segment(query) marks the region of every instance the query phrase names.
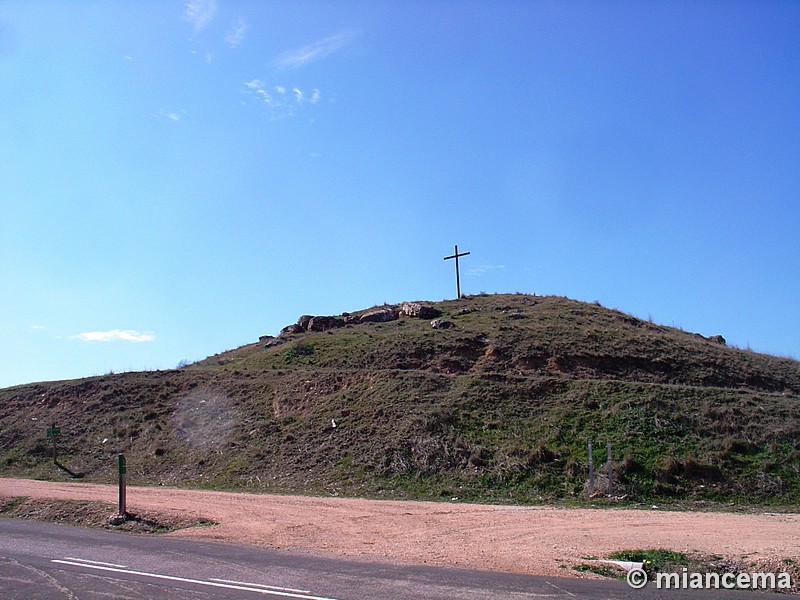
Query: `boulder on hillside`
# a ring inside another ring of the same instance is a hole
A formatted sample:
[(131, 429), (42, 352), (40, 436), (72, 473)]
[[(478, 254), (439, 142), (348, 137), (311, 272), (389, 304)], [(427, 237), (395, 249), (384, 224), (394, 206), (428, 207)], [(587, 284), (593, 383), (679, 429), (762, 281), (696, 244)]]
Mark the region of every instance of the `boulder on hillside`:
[(360, 323), (367, 323), (372, 322), (379, 323), (393, 321), (398, 319), (399, 313), (395, 307), (386, 308), (375, 310), (361, 315), (360, 319)]
[(315, 316), (310, 318), (307, 324), (307, 330), (310, 331), (321, 332), (337, 328), (343, 327), (345, 324), (344, 320), (331, 316)]
[(283, 338), (304, 332), (304, 329), (299, 325), (295, 323), (287, 326), (282, 329), (279, 333), (279, 337)]
[(432, 328), (437, 329), (450, 329), (456, 326), (454, 323), (450, 321), (440, 319), (436, 319), (431, 321)]
[(300, 326), (303, 330), (307, 331), (309, 327), (309, 323), (314, 317), (311, 315), (302, 315), (298, 318), (297, 325)]
[(407, 317), (412, 317), (424, 319), (433, 319), (442, 315), (441, 311), (431, 306), (415, 302), (404, 302), (399, 309), (400, 316)]
[(267, 348), (275, 346), (282, 344), (284, 340), (274, 336), (270, 335), (264, 335), (259, 337), (259, 343), (263, 344), (263, 347)]
[(707, 338), (709, 342), (710, 341), (721, 345), (726, 345), (726, 341), (724, 337), (720, 335), (715, 335)]

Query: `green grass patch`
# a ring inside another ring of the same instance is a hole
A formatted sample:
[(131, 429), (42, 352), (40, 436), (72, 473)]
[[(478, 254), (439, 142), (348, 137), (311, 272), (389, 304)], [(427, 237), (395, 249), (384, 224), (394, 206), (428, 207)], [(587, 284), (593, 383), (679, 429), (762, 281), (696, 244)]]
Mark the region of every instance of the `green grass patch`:
[(690, 560), (686, 554), (666, 549), (641, 549), (639, 550), (625, 550), (612, 553), (608, 557), (608, 559), (636, 562), (644, 562), (647, 572), (671, 572), (680, 571), (681, 568), (689, 566)]
[(583, 563), (572, 566), (572, 569), (578, 572), (589, 572), (603, 577), (621, 580), (625, 579), (625, 574), (620, 571), (621, 570), (612, 566), (600, 563), (594, 564)]
[[(597, 505), (720, 506), (767, 506), (794, 511), (800, 507), (800, 412), (800, 362), (744, 352), (699, 336), (594, 305), (561, 298), (510, 294), (473, 296), (434, 304), (455, 328), (432, 330), (429, 320), (410, 318), (293, 335), (274, 344), (252, 343), (173, 371), (127, 373), (70, 381), (37, 383), (0, 390), (0, 475), (64, 480), (68, 475), (53, 466), (46, 427), (60, 425), (59, 462), (88, 481), (113, 483), (118, 452), (126, 453), (131, 485), (184, 485), (281, 493), (323, 493), (331, 488), (344, 495), (530, 504), (548, 502)], [(614, 499), (588, 491), (587, 441), (594, 441), (594, 473), (605, 476), (605, 442), (613, 444)]]

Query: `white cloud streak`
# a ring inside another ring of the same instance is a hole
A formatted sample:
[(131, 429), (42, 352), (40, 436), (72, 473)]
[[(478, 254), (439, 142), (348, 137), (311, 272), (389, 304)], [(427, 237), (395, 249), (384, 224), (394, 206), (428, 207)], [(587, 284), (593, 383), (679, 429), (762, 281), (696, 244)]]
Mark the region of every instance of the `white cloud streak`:
[(162, 109), (158, 113), (154, 114), (154, 117), (160, 120), (167, 119), (171, 121), (176, 122), (182, 119), (187, 113), (186, 109), (174, 110), (167, 110)]
[(298, 69), (311, 63), (325, 58), (335, 53), (349, 45), (357, 37), (357, 32), (353, 30), (345, 30), (312, 43), (280, 54), (273, 62), (273, 66), (278, 69)]
[(298, 87), (289, 88), (282, 85), (276, 85), (268, 89), (266, 83), (257, 77), (249, 81), (243, 83), (244, 88), (242, 93), (256, 100), (267, 107), (270, 121), (294, 117), (303, 106), (315, 105), (321, 102), (322, 95), (319, 89), (315, 88), (307, 93)]
[(196, 34), (201, 31), (212, 21), (217, 9), (217, 0), (191, 0), (185, 4), (184, 18), (192, 24)]
[(479, 266), (471, 268), (467, 270), (467, 274), (471, 276), (479, 276), (493, 271), (505, 269), (505, 265), (479, 265)]
[(120, 341), (141, 343), (142, 342), (151, 342), (155, 340), (155, 335), (151, 332), (141, 332), (134, 330), (123, 330), (116, 329), (108, 331), (85, 332), (72, 337), (75, 339), (88, 342), (99, 342)]
[(238, 47), (243, 41), (246, 36), (248, 26), (244, 19), (239, 19), (235, 24), (232, 29), (226, 36), (226, 43), (232, 47)]

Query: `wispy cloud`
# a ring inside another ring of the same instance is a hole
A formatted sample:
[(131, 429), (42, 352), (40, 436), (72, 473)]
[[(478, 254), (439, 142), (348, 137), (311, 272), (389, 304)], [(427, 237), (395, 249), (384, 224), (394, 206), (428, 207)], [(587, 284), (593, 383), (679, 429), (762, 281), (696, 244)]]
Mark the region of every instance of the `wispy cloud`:
[(337, 52), (352, 43), (358, 33), (353, 30), (345, 30), (340, 32), (295, 49), (287, 51), (279, 55), (273, 62), (273, 66), (278, 69), (297, 69), (327, 57)]
[(124, 341), (129, 342), (150, 342), (155, 340), (155, 335), (151, 332), (141, 332), (134, 330), (123, 330), (116, 329), (108, 331), (85, 332), (72, 337), (81, 341), (92, 342)]
[(478, 265), (480, 266), (473, 267), (467, 270), (467, 274), (471, 276), (479, 276), (493, 271), (505, 269), (505, 265)]
[(225, 39), (227, 44), (232, 47), (237, 47), (242, 43), (246, 35), (248, 28), (248, 26), (244, 19), (239, 19), (228, 33)]
[(155, 118), (160, 120), (167, 119), (171, 121), (176, 122), (180, 120), (185, 116), (187, 111), (184, 109), (174, 111), (161, 109), (158, 113), (154, 114)]
[(212, 21), (217, 9), (217, 0), (191, 0), (185, 4), (184, 18), (192, 24), (196, 33), (201, 31)]
[(319, 89), (314, 88), (308, 93), (297, 86), (290, 88), (282, 85), (277, 85), (270, 87), (261, 79), (255, 78), (252, 80), (244, 83), (242, 92), (254, 99), (259, 103), (266, 106), (269, 112), (269, 119), (272, 121), (295, 116), (304, 105), (317, 105), (322, 99), (322, 95)]

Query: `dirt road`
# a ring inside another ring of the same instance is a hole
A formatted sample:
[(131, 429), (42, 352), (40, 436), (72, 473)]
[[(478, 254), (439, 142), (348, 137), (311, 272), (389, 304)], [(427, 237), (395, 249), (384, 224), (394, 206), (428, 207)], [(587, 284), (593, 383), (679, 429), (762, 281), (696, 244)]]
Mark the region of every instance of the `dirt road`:
[[(220, 523), (216, 526), (191, 528), (170, 534), (184, 537), (219, 539), (265, 546), (408, 563), (439, 565), (556, 576), (577, 575), (570, 567), (586, 556), (598, 557), (620, 549), (660, 548), (762, 562), (775, 562), (785, 558), (800, 559), (800, 514), (743, 514), (625, 509), (578, 509), (547, 507), (514, 507), (448, 503), (383, 501), (246, 494), (164, 488), (128, 487), (128, 510), (156, 511), (203, 517)], [(0, 495), (117, 502), (116, 486), (0, 478)]]

